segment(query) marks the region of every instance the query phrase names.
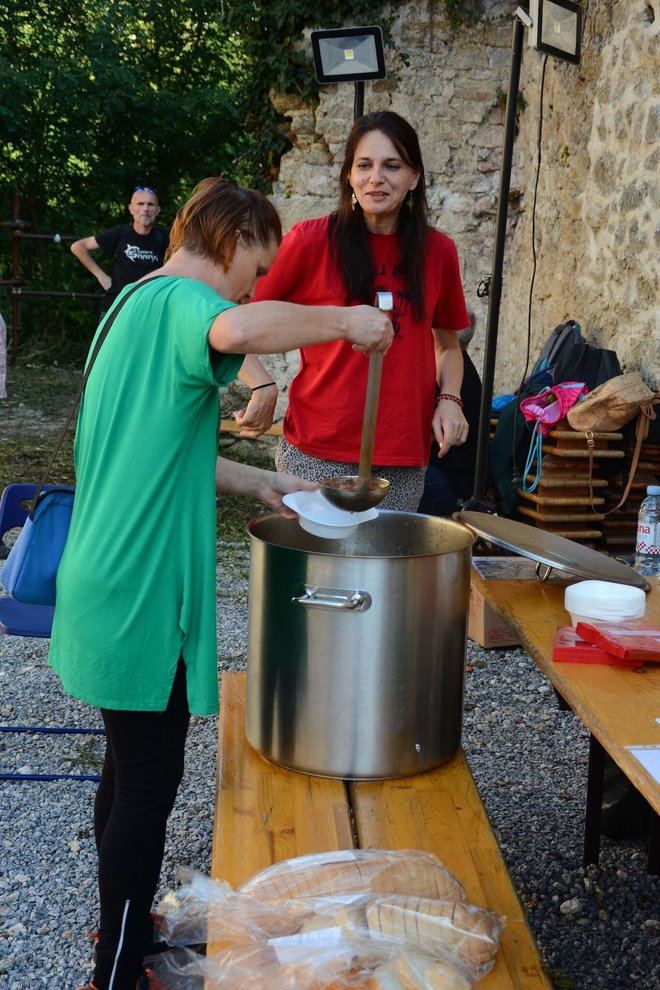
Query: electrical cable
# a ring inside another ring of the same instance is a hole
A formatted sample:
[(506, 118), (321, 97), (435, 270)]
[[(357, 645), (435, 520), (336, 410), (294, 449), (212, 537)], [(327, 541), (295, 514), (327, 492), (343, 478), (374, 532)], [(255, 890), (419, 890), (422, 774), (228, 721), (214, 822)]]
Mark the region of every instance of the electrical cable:
[[(537, 267), (536, 234), (536, 212), (542, 155), (542, 143), (543, 111), (545, 76), (549, 56), (546, 54), (543, 60), (541, 77), (538, 114), (537, 145), (537, 163), (532, 204), (531, 223), (532, 271), (530, 282), (528, 300), (526, 356), (524, 370), (518, 387), (515, 394), (519, 394), (525, 382), (529, 366), (531, 350), (531, 335), (533, 296)], [(513, 421), (512, 442), (512, 482), (515, 488), (519, 487), (522, 480), (517, 466), (515, 453), (516, 441), (516, 430), (517, 418), (514, 413)]]

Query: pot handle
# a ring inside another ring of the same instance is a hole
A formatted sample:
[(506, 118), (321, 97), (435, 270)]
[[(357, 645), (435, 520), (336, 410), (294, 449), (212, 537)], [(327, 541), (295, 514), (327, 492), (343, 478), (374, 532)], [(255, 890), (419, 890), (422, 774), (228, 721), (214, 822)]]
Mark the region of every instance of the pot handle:
[(366, 591), (329, 588), (323, 588), (316, 586), (305, 586), (304, 594), (292, 597), (292, 602), (307, 607), (322, 607), (355, 611), (365, 611), (371, 606), (372, 600), (370, 595)]

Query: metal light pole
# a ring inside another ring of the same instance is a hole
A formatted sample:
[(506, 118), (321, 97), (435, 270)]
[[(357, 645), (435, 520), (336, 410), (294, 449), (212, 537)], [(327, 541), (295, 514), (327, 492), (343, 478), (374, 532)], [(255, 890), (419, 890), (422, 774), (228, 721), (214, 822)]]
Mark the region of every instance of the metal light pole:
[(488, 481), (488, 459), (490, 422), (503, 275), (503, 264), (519, 86), (524, 28), (529, 28), (529, 43), (531, 47), (556, 59), (578, 65), (580, 61), (582, 18), (581, 4), (575, 0), (530, 0), (529, 14), (519, 6), (514, 13), (509, 85), (507, 94), (502, 156), (492, 272), (489, 285), (489, 304), (486, 334), (473, 498), (464, 504), (464, 508), (493, 512), (495, 507), (485, 500)]
[(488, 457), (490, 422), (503, 275), (503, 266), (513, 151), (522, 54), (524, 26), (519, 17), (515, 15), (513, 30), (509, 84), (506, 103), (505, 120), (492, 271), (489, 287), (489, 301), (482, 380), (482, 390), (478, 431), (473, 497), (465, 503), (464, 508), (491, 511), (495, 508), (484, 500), (488, 481)]

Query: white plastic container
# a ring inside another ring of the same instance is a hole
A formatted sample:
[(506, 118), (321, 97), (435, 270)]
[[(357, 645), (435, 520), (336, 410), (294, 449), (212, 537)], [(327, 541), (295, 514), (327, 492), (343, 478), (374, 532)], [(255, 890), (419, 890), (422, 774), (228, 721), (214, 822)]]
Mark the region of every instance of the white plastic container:
[(326, 499), (319, 490), (314, 491), (300, 491), (285, 495), (282, 500), (285, 505), (298, 513), (300, 526), (311, 534), (326, 539), (344, 539), (354, 534), (361, 523), (378, 518), (378, 510), (374, 508), (359, 512), (351, 512), (339, 509)]
[(592, 580), (568, 586), (565, 591), (564, 606), (569, 613), (574, 627), (581, 621), (588, 622), (619, 622), (644, 616), (646, 603), (645, 592), (641, 589), (612, 582)]

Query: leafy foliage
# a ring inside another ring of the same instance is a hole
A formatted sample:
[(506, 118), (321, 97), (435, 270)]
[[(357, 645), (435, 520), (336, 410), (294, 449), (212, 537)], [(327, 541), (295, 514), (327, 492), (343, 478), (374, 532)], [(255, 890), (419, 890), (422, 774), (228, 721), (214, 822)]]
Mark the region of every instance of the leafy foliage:
[(488, 6), (488, 0), (442, 0), (450, 26), (454, 31), (466, 22), (476, 23), (481, 19), (486, 11)]
[(92, 214), (97, 222), (114, 222), (136, 183), (154, 184), (167, 202), (180, 199), (192, 181), (228, 165), (241, 143), (240, 94), (246, 82), (245, 65), (237, 39), (225, 38), (219, 16), (209, 18), (204, 0), (193, 0), (173, 5), (163, 0), (149, 0), (149, 20), (131, 0), (85, 0), (73, 7), (64, 0), (37, 0), (27, 8), (16, 0), (8, 0), (0, 10), (0, 109), (2, 192), (9, 187), (20, 196), (26, 220), (45, 223), (53, 207), (60, 211), (74, 207), (85, 219)]
[[(27, 7), (16, 0), (6, 0), (0, 13), (0, 221), (10, 220), (14, 195), (20, 196), (20, 215), (34, 230), (82, 235), (102, 230), (128, 219), (125, 206), (136, 184), (154, 185), (164, 206), (161, 221), (167, 224), (196, 181), (210, 174), (236, 174), (236, 162), (251, 139), (242, 125), (243, 94), (250, 89), (247, 64), (238, 35), (227, 35), (220, 7), (210, 7), (202, 0), (174, 3), (151, 0), (146, 9), (130, 0), (83, 0), (76, 6), (62, 0), (36, 0)], [(99, 288), (62, 246), (28, 240), (21, 242), (21, 275), (32, 287), (93, 292)], [(53, 303), (27, 298), (21, 304), (22, 337), (47, 325), (53, 335), (71, 337), (72, 320), (78, 319), (88, 337), (96, 322), (96, 303)], [(9, 235), (3, 231), (0, 277), (9, 278)], [(0, 296), (0, 309), (7, 311), (6, 302)]]

